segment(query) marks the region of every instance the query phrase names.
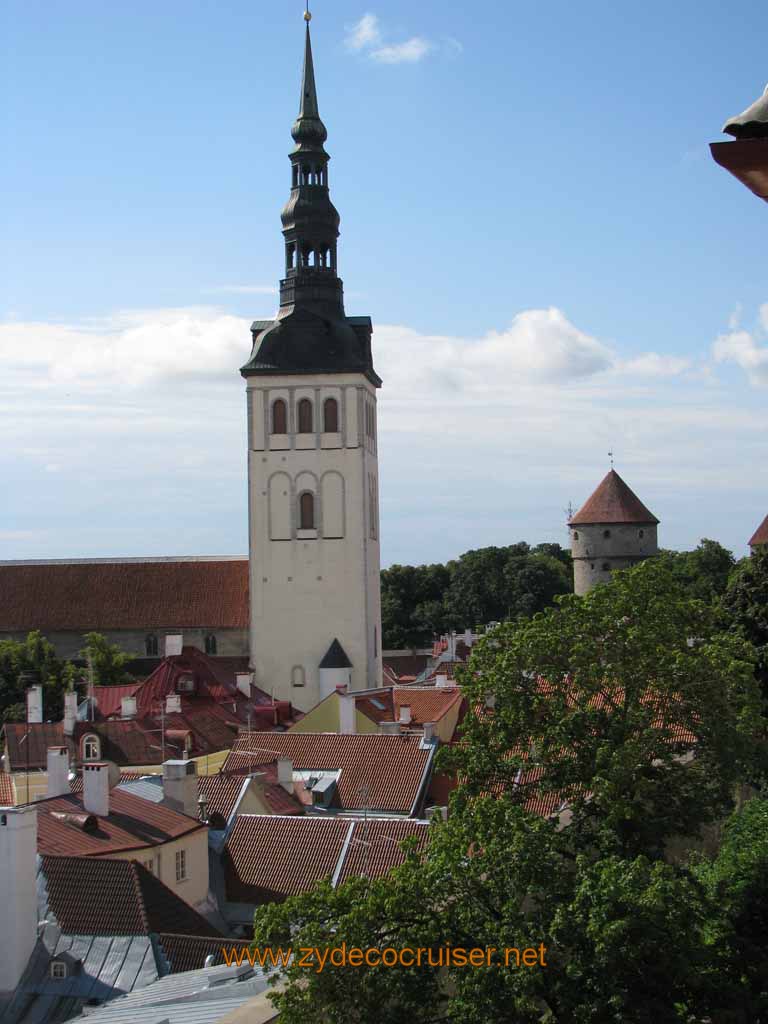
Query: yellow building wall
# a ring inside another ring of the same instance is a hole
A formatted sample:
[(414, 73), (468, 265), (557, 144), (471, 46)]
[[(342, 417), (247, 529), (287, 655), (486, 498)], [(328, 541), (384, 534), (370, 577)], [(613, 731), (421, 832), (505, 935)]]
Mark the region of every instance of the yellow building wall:
[[(340, 728), (340, 711), (338, 694), (332, 693), (303, 716), (301, 720), (291, 726), (288, 731), (302, 733), (338, 733)], [(356, 709), (355, 714), (355, 729), (358, 734), (366, 734), (379, 732), (377, 724)]]
[[(137, 860), (150, 870), (170, 889), (194, 908), (200, 905), (207, 899), (209, 888), (208, 829), (202, 829), (196, 832), (158, 846), (149, 846), (128, 851), (104, 854), (102, 859)], [(186, 852), (186, 869), (187, 877), (183, 880), (176, 882), (176, 852), (182, 850)]]

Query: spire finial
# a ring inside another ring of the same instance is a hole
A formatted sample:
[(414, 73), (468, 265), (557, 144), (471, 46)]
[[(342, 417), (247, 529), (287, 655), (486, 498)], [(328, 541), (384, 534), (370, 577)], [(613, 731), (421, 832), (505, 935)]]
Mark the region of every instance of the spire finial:
[(610, 451), (606, 454), (608, 454), (610, 460), (610, 464), (612, 469), (614, 468), (614, 455), (613, 451)]
[(306, 0), (306, 8), (303, 16), (305, 21), (308, 23), (312, 20), (312, 15), (309, 9), (309, 0)]

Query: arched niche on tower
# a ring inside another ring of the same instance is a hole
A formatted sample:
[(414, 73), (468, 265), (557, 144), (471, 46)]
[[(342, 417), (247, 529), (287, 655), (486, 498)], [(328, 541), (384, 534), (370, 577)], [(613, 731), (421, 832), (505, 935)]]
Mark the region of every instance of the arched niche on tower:
[(268, 524), (270, 541), (281, 541), (290, 540), (292, 534), (291, 511), (291, 483), (289, 475), (283, 472), (275, 472), (268, 480)]
[(323, 511), (322, 534), (325, 539), (342, 539), (345, 535), (345, 482), (342, 474), (336, 471), (327, 471), (321, 478), (321, 498)]
[(321, 523), (321, 504), (317, 477), (311, 471), (302, 471), (296, 477), (294, 483), (296, 536), (300, 539), (311, 539), (318, 536)]

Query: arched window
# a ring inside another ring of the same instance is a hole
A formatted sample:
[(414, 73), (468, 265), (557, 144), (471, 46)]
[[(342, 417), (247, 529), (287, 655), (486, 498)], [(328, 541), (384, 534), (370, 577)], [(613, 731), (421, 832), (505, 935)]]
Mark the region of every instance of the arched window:
[(287, 408), (284, 399), (278, 399), (273, 403), (272, 410), (272, 434), (283, 435), (287, 433)]
[(579, 538), (579, 534), (578, 531), (574, 531), (573, 533), (573, 537), (574, 539), (578, 539)]
[(323, 409), (324, 415), (324, 432), (329, 433), (338, 433), (338, 404), (335, 398), (327, 398), (324, 403)]
[(312, 404), (309, 399), (304, 398), (299, 401), (298, 406), (298, 433), (311, 433), (313, 430), (313, 421)]
[(611, 534), (611, 530), (607, 529), (603, 531), (603, 537), (607, 539), (608, 538), (610, 538)]
[(640, 529), (638, 534), (639, 538), (643, 538), (644, 536), (644, 530), (642, 529)]
[(300, 524), (299, 528), (302, 530), (310, 530), (315, 529), (315, 524), (314, 495), (309, 492), (305, 492), (300, 495), (299, 502)]
[(83, 737), (82, 744), (82, 761), (96, 761), (100, 760), (101, 754), (100, 742), (99, 737), (93, 734), (89, 734)]
[(217, 640), (215, 634), (209, 634), (204, 637), (205, 653), (214, 657), (217, 653)]
[(148, 634), (145, 639), (145, 648), (146, 656), (151, 657), (158, 657), (158, 641), (157, 636), (153, 634)]

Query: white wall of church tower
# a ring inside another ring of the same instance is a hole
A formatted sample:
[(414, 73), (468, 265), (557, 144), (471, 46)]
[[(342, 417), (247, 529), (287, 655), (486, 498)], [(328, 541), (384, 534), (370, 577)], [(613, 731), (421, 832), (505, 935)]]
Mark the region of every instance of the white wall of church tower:
[[(249, 451), (250, 652), (257, 685), (305, 711), (321, 699), (319, 665), (332, 641), (337, 638), (351, 661), (352, 688), (357, 689), (381, 685), (381, 641), (378, 476), (375, 387), (360, 373), (249, 377), (247, 390)], [(275, 402), (285, 402), (284, 409), (275, 415)]]

